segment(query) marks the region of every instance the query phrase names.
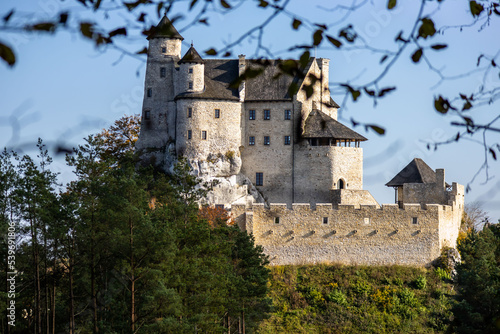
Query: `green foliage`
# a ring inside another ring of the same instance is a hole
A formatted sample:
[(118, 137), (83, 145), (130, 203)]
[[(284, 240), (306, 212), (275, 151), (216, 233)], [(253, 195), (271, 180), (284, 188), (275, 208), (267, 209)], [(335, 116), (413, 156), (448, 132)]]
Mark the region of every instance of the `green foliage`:
[(263, 321), (258, 328), (257, 333), (385, 333), (400, 332), (423, 333), (443, 333), (448, 330), (451, 316), (451, 307), (450, 298), (453, 294), (453, 287), (437, 278), (431, 270), (397, 266), (383, 267), (361, 267), (316, 265), (318, 266), (283, 266), (271, 268), (271, 275), (269, 296), (273, 299), (274, 311), (269, 319)]
[(495, 333), (500, 331), (500, 237), (500, 225), (491, 225), (478, 232), (471, 230), (459, 245), (459, 250), (462, 257), (462, 263), (457, 267), (458, 281), (458, 295), (457, 302), (453, 308), (455, 319), (454, 327), (457, 333)]
[(436, 276), (440, 278), (442, 280), (450, 280), (451, 278), (451, 274), (444, 269), (440, 267), (438, 267), (434, 269)]

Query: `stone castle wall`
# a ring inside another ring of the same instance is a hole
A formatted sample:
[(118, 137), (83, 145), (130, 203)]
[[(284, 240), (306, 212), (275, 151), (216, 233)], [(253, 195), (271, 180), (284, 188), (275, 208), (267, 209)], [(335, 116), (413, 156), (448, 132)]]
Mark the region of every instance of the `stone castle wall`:
[[(452, 205), (428, 204), (423, 207), (419, 204), (404, 204), (402, 208), (395, 204), (385, 204), (380, 207), (373, 205), (361, 205), (358, 209), (351, 205), (338, 205), (337, 209), (331, 204), (317, 204), (313, 206), (306, 204), (293, 204), (290, 210), (286, 204), (271, 204), (268, 209), (262, 204), (254, 204), (252, 208), (247, 208), (243, 205), (232, 205), (232, 214), (236, 222), (241, 228), (254, 235), (256, 244), (262, 245), (270, 260), (271, 265), (333, 263), (372, 265), (383, 265), (400, 264), (422, 266), (430, 265), (439, 255), (443, 246), (455, 246), (463, 207), (460, 206), (462, 196), (458, 196)], [(456, 190), (463, 186), (457, 185)]]

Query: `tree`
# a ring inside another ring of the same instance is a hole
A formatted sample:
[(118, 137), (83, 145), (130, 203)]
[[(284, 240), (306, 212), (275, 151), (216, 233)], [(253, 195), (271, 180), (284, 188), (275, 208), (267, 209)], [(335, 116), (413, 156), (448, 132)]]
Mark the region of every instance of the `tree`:
[(455, 329), (460, 333), (497, 333), (500, 328), (500, 268), (498, 264), (500, 260), (500, 225), (486, 225), (482, 231), (471, 230), (464, 241), (460, 243), (458, 248), (462, 258), (462, 263), (457, 267), (459, 296), (458, 301), (453, 308)]
[(462, 220), (461, 232), (465, 232), (473, 230), (480, 230), (485, 223), (489, 220), (487, 213), (483, 210), (480, 202), (471, 202), (473, 203), (466, 204), (464, 208), (464, 214)]

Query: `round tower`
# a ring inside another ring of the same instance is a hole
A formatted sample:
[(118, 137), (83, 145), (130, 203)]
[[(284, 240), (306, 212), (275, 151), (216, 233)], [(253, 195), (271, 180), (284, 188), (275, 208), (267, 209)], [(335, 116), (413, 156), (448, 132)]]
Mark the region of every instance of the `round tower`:
[(149, 42), (148, 55), (148, 61), (150, 58), (155, 60), (167, 58), (168, 57), (177, 60), (181, 58), (181, 46), (183, 38), (175, 28), (170, 20), (165, 15), (147, 38)]
[(202, 92), (204, 89), (204, 73), (205, 63), (192, 44), (190, 48), (179, 62), (179, 78), (178, 87), (179, 93), (189, 93)]

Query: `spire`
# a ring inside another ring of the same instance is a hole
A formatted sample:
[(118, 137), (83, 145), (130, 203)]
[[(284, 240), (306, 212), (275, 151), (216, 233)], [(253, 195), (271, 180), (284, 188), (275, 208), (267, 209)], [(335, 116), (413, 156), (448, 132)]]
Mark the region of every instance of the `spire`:
[(193, 63), (204, 64), (204, 60), (202, 58), (195, 49), (192, 43), (191, 46), (189, 49), (179, 62), (179, 64), (184, 63)]
[(166, 13), (165, 15), (160, 21), (157, 26), (151, 29), (151, 32), (147, 38), (148, 40), (152, 38), (163, 38), (178, 39), (182, 41), (184, 39), (176, 29), (173, 25), (171, 21), (167, 18)]

